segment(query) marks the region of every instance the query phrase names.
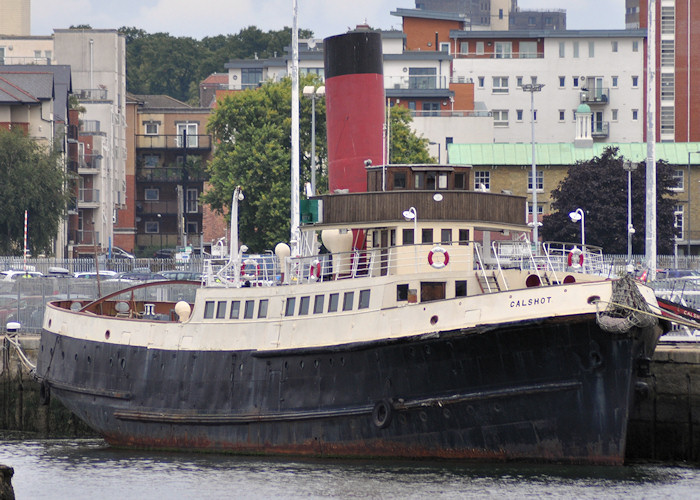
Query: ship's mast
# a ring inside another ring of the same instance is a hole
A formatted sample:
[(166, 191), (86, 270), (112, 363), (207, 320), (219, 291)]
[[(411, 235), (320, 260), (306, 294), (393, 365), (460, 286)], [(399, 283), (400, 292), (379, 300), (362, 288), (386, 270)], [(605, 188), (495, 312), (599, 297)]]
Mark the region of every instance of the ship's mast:
[(300, 222), (299, 177), (299, 81), (298, 58), (298, 4), (297, 0), (293, 0), (292, 52), (292, 63), (291, 118), (291, 224), (290, 238), (291, 254), (294, 257), (300, 255), (300, 241), (299, 226)]
[(649, 0), (648, 5), (647, 57), (647, 79), (646, 83), (647, 111), (647, 138), (646, 179), (646, 216), (645, 239), (645, 252), (648, 268), (648, 279), (652, 281), (656, 278), (657, 256), (656, 231), (657, 218), (656, 203), (656, 162), (655, 158), (656, 124), (655, 116), (656, 106), (656, 88), (655, 84), (656, 62), (656, 13), (655, 0)]

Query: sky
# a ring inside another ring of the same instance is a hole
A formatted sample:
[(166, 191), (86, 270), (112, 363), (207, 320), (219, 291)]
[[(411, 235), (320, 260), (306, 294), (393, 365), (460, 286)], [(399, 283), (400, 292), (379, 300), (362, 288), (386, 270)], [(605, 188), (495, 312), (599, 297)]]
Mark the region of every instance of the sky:
[[(119, 28), (123, 26), (140, 28), (149, 33), (166, 32), (173, 36), (187, 36), (199, 39), (208, 36), (236, 34), (243, 28), (253, 25), (264, 31), (279, 30), (292, 24), (292, 0), (161, 0), (31, 0), (31, 35), (51, 35), (54, 29), (86, 24), (94, 28)], [(312, 30), (316, 39), (343, 33), (361, 23), (367, 23), (374, 28), (387, 29), (401, 29), (401, 18), (390, 14), (398, 8), (415, 8), (415, 0), (298, 0), (298, 27)], [(566, 9), (568, 29), (624, 29), (624, 0), (519, 0), (520, 9)]]

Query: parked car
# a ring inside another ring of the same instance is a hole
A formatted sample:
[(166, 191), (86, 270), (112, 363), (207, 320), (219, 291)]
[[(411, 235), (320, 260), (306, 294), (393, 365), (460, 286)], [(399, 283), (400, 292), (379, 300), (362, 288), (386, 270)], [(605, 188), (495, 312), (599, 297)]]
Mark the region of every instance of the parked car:
[[(78, 272), (74, 273), (74, 278), (85, 279), (97, 278), (97, 271), (89, 271), (87, 272)], [(116, 276), (117, 272), (109, 270), (100, 270), (99, 272), (100, 278), (112, 278)]]
[(197, 281), (201, 281), (203, 277), (203, 273), (183, 271), (173, 270), (167, 271), (161, 271), (159, 274), (163, 276), (168, 280), (182, 280)]
[(44, 276), (41, 272), (35, 271), (11, 270), (0, 272), (0, 281), (14, 281), (21, 277), (23, 279), (28, 278), (39, 278)]
[(134, 259), (135, 257), (134, 255), (124, 250), (119, 247), (113, 246), (111, 249), (111, 257), (114, 259), (121, 259), (119, 258), (128, 259)]
[(164, 248), (157, 250), (153, 255), (154, 258), (169, 259), (173, 259), (177, 250), (173, 248)]
[(110, 279), (110, 281), (165, 281), (166, 279), (164, 276), (158, 273), (154, 273), (145, 271), (132, 271), (120, 273)]

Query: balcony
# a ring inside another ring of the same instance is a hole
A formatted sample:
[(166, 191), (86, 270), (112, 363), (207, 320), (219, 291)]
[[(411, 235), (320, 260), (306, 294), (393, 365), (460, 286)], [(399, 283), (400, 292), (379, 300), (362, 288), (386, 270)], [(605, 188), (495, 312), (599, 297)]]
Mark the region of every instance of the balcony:
[(108, 101), (108, 89), (97, 88), (99, 89), (81, 89), (77, 91), (75, 95), (77, 96), (80, 101)]
[(580, 103), (589, 104), (607, 104), (609, 101), (609, 88), (599, 88), (590, 89), (582, 88), (580, 94)]
[[(185, 142), (182, 135), (178, 134), (173, 134), (169, 135), (136, 135), (136, 149), (173, 150), (177, 149), (180, 150), (185, 150)], [(187, 135), (186, 148), (194, 150), (211, 150), (211, 135)]]
[(101, 160), (103, 159), (102, 155), (96, 154), (90, 154), (79, 158), (78, 167), (78, 173), (82, 175), (96, 175), (100, 173)]
[(94, 245), (96, 242), (99, 250), (100, 247), (99, 242), (100, 241), (99, 237), (100, 235), (99, 231), (86, 230), (82, 230), (78, 229), (69, 231), (68, 235), (70, 243), (76, 245)]
[(544, 53), (542, 52), (520, 51), (522, 52), (490, 53), (485, 53), (479, 54), (472, 52), (469, 53), (459, 52), (452, 55), (457, 59), (540, 59), (544, 58)]
[(98, 208), (100, 205), (100, 191), (101, 190), (97, 189), (79, 188), (78, 207), (81, 208)]
[(607, 138), (609, 134), (609, 122), (597, 122), (593, 121), (592, 124), (592, 132), (591, 134), (593, 138)]
[(100, 120), (80, 120), (80, 134), (87, 134), (100, 133)]
[[(170, 182), (181, 183), (183, 179), (183, 170), (182, 166), (177, 166), (173, 167), (157, 167), (153, 168), (143, 167), (137, 169), (136, 180), (140, 182)], [(188, 168), (188, 182), (199, 182), (207, 180), (206, 174), (200, 169)]]
[(5, 56), (0, 58), (0, 65), (51, 65), (51, 57), (45, 57), (27, 56), (11, 57)]
[(449, 89), (449, 77), (433, 75), (420, 75), (418, 76), (384, 77), (385, 89), (400, 90), (426, 90)]

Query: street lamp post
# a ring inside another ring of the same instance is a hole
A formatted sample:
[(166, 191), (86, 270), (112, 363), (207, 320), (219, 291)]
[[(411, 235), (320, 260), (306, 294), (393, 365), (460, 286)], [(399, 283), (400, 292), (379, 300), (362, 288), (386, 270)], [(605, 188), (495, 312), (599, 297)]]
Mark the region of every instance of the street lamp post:
[(542, 90), (544, 84), (531, 84), (522, 84), (522, 90), (531, 94), (531, 144), (532, 150), (531, 154), (532, 166), (531, 164), (532, 172), (532, 203), (533, 225), (533, 240), (535, 247), (535, 253), (538, 254), (539, 245), (538, 226), (537, 193), (536, 166), (535, 145), (535, 121), (534, 98), (534, 93)]
[(311, 127), (311, 155), (310, 176), (311, 190), (314, 195), (316, 194), (316, 154), (315, 149), (316, 141), (315, 106), (316, 98), (321, 97), (325, 95), (325, 86), (320, 86), (316, 88), (313, 86), (305, 86), (302, 92), (303, 96), (311, 99), (312, 106)]
[(632, 222), (632, 201), (631, 194), (632, 190), (631, 185), (631, 173), (637, 169), (637, 164), (627, 160), (623, 162), (623, 169), (627, 171), (628, 183), (628, 213), (627, 236), (627, 259), (628, 271), (631, 272), (630, 266), (632, 265), (632, 237), (635, 232)]
[(581, 222), (581, 235), (582, 251), (586, 252), (585, 251), (585, 212), (580, 208), (578, 208), (574, 211), (569, 213), (569, 216), (572, 222)]

